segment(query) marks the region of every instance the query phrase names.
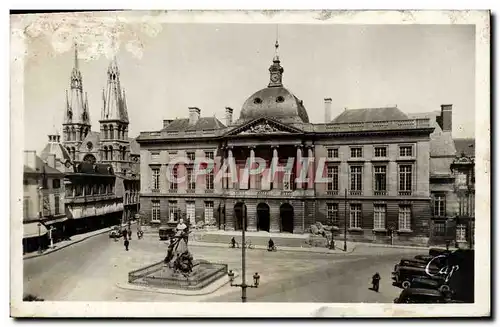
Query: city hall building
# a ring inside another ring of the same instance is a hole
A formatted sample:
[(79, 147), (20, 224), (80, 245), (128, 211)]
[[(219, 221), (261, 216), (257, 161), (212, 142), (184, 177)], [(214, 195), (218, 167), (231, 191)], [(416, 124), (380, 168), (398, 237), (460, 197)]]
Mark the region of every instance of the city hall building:
[[(389, 242), (392, 230), (394, 243), (423, 244), (428, 243), (433, 212), (430, 190), (430, 135), (434, 129), (428, 118), (411, 118), (396, 107), (357, 109), (346, 109), (331, 120), (331, 98), (324, 99), (325, 123), (311, 123), (304, 102), (283, 86), (283, 70), (277, 51), (269, 70), (269, 85), (249, 96), (242, 106), (239, 117), (233, 120), (233, 109), (226, 107), (224, 123), (213, 117), (204, 117), (199, 108), (191, 107), (186, 113), (187, 118), (163, 121), (163, 128), (155, 131), (141, 132), (136, 141), (140, 144), (141, 210), (145, 222), (162, 225), (177, 221), (181, 218), (193, 225), (202, 225), (221, 230), (240, 230), (245, 226), (247, 231), (261, 231), (277, 233), (307, 233), (316, 222), (336, 227), (338, 234), (343, 234), (345, 225), (350, 240), (374, 242)], [(246, 175), (242, 173), (249, 162), (264, 161), (267, 172), (275, 162), (281, 167), (288, 167), (291, 159), (291, 168), (270, 178), (271, 174)], [(197, 174), (197, 162), (214, 161), (215, 168), (203, 174)], [(218, 174), (225, 169), (238, 178)], [(307, 160), (305, 179), (299, 177)], [(173, 182), (180, 177), (183, 182)]]

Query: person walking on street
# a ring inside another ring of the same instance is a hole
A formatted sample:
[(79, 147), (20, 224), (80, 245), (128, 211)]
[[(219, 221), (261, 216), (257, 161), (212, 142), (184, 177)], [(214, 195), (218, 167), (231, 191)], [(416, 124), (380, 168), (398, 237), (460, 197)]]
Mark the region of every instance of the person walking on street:
[(275, 251), (276, 249), (275, 244), (274, 246), (274, 241), (270, 238), (268, 242), (268, 251)]
[(381, 278), (378, 272), (376, 272), (372, 277), (372, 281), (373, 289), (374, 291), (379, 292), (379, 285)]
[(127, 237), (125, 237), (124, 240), (124, 244), (126, 251), (129, 251), (129, 241)]
[(132, 232), (130, 227), (129, 226), (128, 233), (128, 237), (131, 241), (131, 238)]

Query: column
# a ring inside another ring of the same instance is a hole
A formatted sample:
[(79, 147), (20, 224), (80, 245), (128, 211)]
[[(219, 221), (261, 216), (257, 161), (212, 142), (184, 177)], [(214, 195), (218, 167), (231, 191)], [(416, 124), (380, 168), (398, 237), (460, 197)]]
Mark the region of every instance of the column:
[(310, 190), (313, 190), (314, 188), (314, 181), (315, 163), (313, 155), (313, 147), (312, 145), (308, 147), (308, 156), (309, 160), (308, 165), (308, 184), (307, 188)]
[[(255, 153), (254, 148), (255, 150), (255, 146), (249, 146), (250, 150), (250, 164), (249, 166), (251, 171), (254, 167), (255, 157)], [(249, 189), (255, 189), (255, 179), (253, 175), (249, 175)]]
[(270, 173), (270, 188), (271, 190), (278, 186), (278, 183), (273, 181), (275, 176), (273, 169), (273, 163), (276, 162), (276, 166), (278, 166), (279, 162), (278, 161), (278, 146), (276, 145), (272, 145), (273, 153), (271, 164), (270, 167), (271, 168)]
[[(227, 172), (228, 172), (232, 175), (231, 176), (235, 173), (231, 170), (236, 167), (234, 167), (232, 166), (233, 158), (232, 147), (228, 147), (227, 152), (227, 161), (226, 163), (228, 167)], [(226, 184), (228, 189), (230, 188), (233, 189), (235, 181), (231, 178), (227, 178), (226, 180)], [(232, 182), (230, 185), (229, 180), (233, 181)]]
[[(295, 178), (298, 178), (300, 174), (302, 157), (302, 145), (297, 145), (296, 163), (295, 168), (296, 166), (295, 174)], [(296, 189), (302, 189), (302, 184), (299, 182), (297, 182), (296, 185)], [(296, 181), (291, 181), (291, 183), (294, 183)]]

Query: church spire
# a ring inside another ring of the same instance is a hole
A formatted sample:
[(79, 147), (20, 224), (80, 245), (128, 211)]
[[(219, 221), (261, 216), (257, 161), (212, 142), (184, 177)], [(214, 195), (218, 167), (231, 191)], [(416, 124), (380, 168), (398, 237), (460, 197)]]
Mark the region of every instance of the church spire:
[(124, 93), (122, 93), (120, 82), (120, 72), (117, 63), (116, 57), (114, 57), (110, 63), (108, 67), (107, 74), (107, 85), (104, 91), (103, 96), (103, 109), (101, 115), (101, 120), (110, 120), (121, 121), (128, 124), (128, 117), (126, 112), (126, 108), (124, 104)]
[(281, 87), (283, 86), (282, 81), (282, 77), (284, 70), (282, 66), (280, 65), (279, 52), (278, 53), (279, 48), (278, 31), (277, 32), (277, 33), (275, 45), (275, 54), (273, 60), (273, 64), (269, 67), (270, 77), (270, 81), (268, 87)]

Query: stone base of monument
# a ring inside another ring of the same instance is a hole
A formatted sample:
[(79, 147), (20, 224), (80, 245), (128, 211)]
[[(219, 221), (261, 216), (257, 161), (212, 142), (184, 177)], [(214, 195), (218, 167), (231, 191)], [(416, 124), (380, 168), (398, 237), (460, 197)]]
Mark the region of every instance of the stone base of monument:
[(218, 281), (222, 278), (227, 278), (228, 269), (226, 264), (221, 264), (211, 263), (207, 261), (199, 260), (195, 260), (192, 271), (188, 276), (175, 272), (162, 261), (133, 271), (128, 274), (128, 283), (143, 288), (168, 289), (175, 290), (194, 291), (201, 290)]

